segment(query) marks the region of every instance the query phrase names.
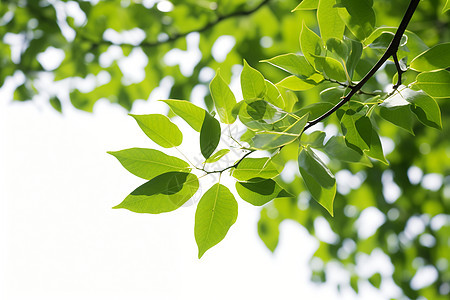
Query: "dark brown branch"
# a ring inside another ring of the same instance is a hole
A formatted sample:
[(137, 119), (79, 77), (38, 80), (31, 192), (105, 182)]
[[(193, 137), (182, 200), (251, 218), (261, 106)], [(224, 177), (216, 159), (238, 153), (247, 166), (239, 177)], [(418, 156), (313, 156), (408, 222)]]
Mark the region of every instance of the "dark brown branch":
[(129, 47), (155, 47), (164, 44), (171, 43), (181, 38), (185, 37), (191, 33), (196, 32), (201, 33), (206, 31), (212, 28), (223, 21), (233, 18), (251, 15), (270, 2), (272, 0), (264, 0), (253, 8), (248, 10), (238, 11), (233, 12), (229, 14), (220, 16), (216, 19), (195, 30), (190, 31), (182, 33), (175, 34), (171, 36), (164, 40), (158, 41), (144, 41), (137, 45), (122, 43), (118, 44), (110, 41), (102, 40), (97, 41), (90, 37), (79, 32), (81, 38), (90, 42), (93, 44), (93, 47), (97, 46), (101, 44), (108, 45), (113, 45)]
[[(351, 99), (354, 94), (361, 90), (361, 89), (367, 82), (381, 67), (391, 56), (395, 56), (394, 61), (396, 58), (396, 54), (398, 50), (400, 43), (402, 37), (417, 7), (420, 1), (421, 0), (411, 0), (409, 5), (395, 34), (390, 44), (383, 55), (367, 74), (366, 74), (362, 80), (358, 82), (342, 100), (332, 108), (321, 116), (315, 119), (308, 122), (304, 129), (304, 131), (308, 129), (318, 123), (330, 116)], [(402, 69), (398, 67), (398, 71)], [(400, 79), (400, 72), (399, 77)]]

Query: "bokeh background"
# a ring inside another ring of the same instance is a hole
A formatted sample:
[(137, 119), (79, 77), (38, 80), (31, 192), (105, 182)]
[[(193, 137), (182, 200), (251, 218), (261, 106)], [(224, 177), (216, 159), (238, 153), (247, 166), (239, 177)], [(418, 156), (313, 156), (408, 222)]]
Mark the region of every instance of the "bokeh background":
[[(171, 113), (158, 99), (185, 99), (207, 109), (212, 109), (208, 86), (218, 66), (240, 100), (239, 75), (243, 58), (274, 82), (283, 77), (282, 73), (259, 61), (283, 53), (299, 51), (298, 38), (302, 22), (317, 31), (315, 11), (289, 12), (300, 2), (296, 0), (113, 1), (1, 0), (0, 10), (0, 298), (9, 300), (24, 299), (248, 299), (447, 299), (450, 291), (449, 261), (450, 257), (450, 99), (440, 99), (444, 129), (440, 131), (416, 124), (414, 136), (382, 121), (379, 130), (390, 167), (375, 163), (370, 169), (346, 165), (332, 165), (338, 182), (338, 194), (335, 204), (335, 217), (331, 218), (304, 190), (296, 165), (288, 154), (281, 180), (285, 187), (298, 196), (295, 201), (277, 200), (260, 210), (240, 200), (238, 220), (224, 240), (198, 260), (193, 232), (195, 200), (171, 214), (145, 215), (110, 209), (143, 181), (126, 172), (107, 151), (135, 147), (158, 147), (142, 134), (128, 113)], [(423, 0), (408, 29), (416, 33), (429, 46), (450, 41), (449, 12), (443, 14), (444, 0)], [(409, 0), (363, 0), (373, 3), (378, 26), (398, 26)], [(371, 89), (387, 89), (396, 68), (389, 63), (369, 85)], [(317, 89), (298, 94), (298, 108), (320, 100)], [(193, 136), (182, 144), (182, 151), (194, 157), (200, 153)], [(319, 127), (330, 135), (339, 132), (332, 118)], [(173, 118), (187, 136), (194, 134), (179, 119)]]

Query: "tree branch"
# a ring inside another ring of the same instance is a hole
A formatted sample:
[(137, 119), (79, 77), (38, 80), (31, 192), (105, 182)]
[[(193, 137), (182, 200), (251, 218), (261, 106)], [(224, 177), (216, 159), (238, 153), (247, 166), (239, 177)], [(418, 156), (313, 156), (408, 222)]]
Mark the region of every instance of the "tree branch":
[[(332, 108), (321, 116), (315, 119), (308, 122), (303, 131), (305, 131), (311, 127), (325, 119), (335, 112), (346, 103), (349, 101), (354, 94), (361, 90), (361, 89), (367, 82), (381, 67), (391, 56), (394, 56), (394, 63), (397, 57), (396, 55), (400, 44), (401, 39), (416, 9), (420, 1), (421, 0), (411, 0), (409, 5), (395, 34), (390, 44), (383, 55), (367, 74), (364, 77), (364, 78), (351, 88), (350, 92), (337, 104)], [(399, 73), (399, 80), (401, 77), (401, 69), (399, 65), (398, 65), (397, 69)], [(397, 66), (398, 59), (396, 64)]]
[(246, 16), (253, 14), (265, 5), (269, 3), (272, 0), (264, 0), (253, 8), (248, 10), (238, 11), (233, 12), (229, 14), (220, 16), (215, 20), (208, 23), (198, 29), (182, 33), (175, 34), (171, 36), (164, 40), (158, 41), (144, 41), (137, 45), (130, 44), (126, 43), (115, 43), (110, 41), (104, 40), (95, 40), (88, 36), (80, 32), (77, 32), (81, 38), (90, 42), (95, 46), (102, 44), (107, 45), (113, 45), (129, 47), (145, 47), (149, 48), (152, 47), (156, 47), (163, 44), (171, 43), (181, 38), (185, 37), (191, 33), (196, 32), (200, 33), (208, 30), (212, 28), (223, 21), (232, 18)]

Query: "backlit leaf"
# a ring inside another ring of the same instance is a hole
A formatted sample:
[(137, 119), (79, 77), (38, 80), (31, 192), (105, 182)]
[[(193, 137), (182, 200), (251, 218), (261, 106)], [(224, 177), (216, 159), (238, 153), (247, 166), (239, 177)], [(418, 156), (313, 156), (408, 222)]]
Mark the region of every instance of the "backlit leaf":
[(134, 212), (156, 214), (173, 211), (181, 206), (195, 194), (199, 186), (198, 178), (194, 174), (181, 172), (169, 172), (160, 175), (143, 184), (126, 197), (123, 202), (112, 208), (124, 208)]
[(173, 112), (187, 122), (195, 131), (200, 132), (204, 117), (205, 113), (205, 110), (199, 107), (188, 101), (182, 100), (174, 100), (171, 99), (167, 100), (160, 100), (169, 105)]
[(268, 213), (266, 208), (262, 208), (260, 218), (258, 222), (258, 232), (259, 236), (269, 250), (272, 252), (275, 250), (278, 244), (279, 236), (279, 228), (280, 220), (269, 217)]
[(440, 70), (440, 71), (420, 73), (416, 78), (415, 86), (421, 89), (429, 95), (434, 98), (445, 98), (450, 97), (450, 72), (446, 70)]
[(307, 171), (300, 167), (300, 173), (305, 183), (305, 184), (313, 199), (326, 209), (332, 217), (334, 215), (333, 210), (333, 206), (334, 200), (336, 193), (336, 182), (332, 187), (328, 188), (322, 187)]
[(375, 26), (375, 14), (372, 6), (369, 1), (359, 0), (338, 0), (336, 5), (340, 7), (339, 10), (339, 14), (349, 29), (359, 40), (363, 40), (370, 36)]
[(411, 61), (411, 66), (410, 64), (411, 69), (422, 72), (425, 71), (430, 71), (444, 69), (450, 67), (450, 43), (443, 43), (435, 46), (425, 51)]
[(215, 76), (212, 80), (210, 84), (210, 89), (211, 95), (220, 118), (221, 122), (228, 124), (232, 124), (236, 118), (232, 113), (233, 108), (236, 104), (236, 100), (234, 94), (224, 80), (220, 75), (219, 71), (218, 69)]
[(315, 72), (314, 68), (310, 65), (304, 56), (292, 53), (288, 53), (274, 57), (270, 59), (262, 61), (269, 63), (294, 75), (307, 78), (314, 74)]
[(315, 60), (313, 56), (314, 55), (318, 56), (322, 55), (325, 49), (322, 41), (319, 36), (310, 29), (303, 22), (302, 29), (300, 36), (300, 44), (303, 55), (312, 66), (315, 66)]
[(310, 10), (317, 9), (319, 2), (319, 0), (303, 0), (296, 8), (291, 11), (304, 10)]
[(244, 158), (239, 164), (232, 172), (232, 176), (241, 181), (247, 181), (253, 178), (263, 178), (267, 179), (272, 178), (278, 175), (281, 171), (278, 166), (273, 163), (270, 157), (263, 158)]
[(159, 145), (165, 148), (169, 148), (181, 145), (182, 139), (182, 134), (176, 125), (169, 120), (166, 116), (159, 114), (137, 115), (131, 115), (137, 122), (139, 126), (148, 137), (153, 141)]
[(188, 172), (190, 171), (189, 164), (182, 160), (176, 157), (170, 156), (160, 151), (154, 149), (136, 148), (132, 148), (119, 151), (109, 151), (108, 153), (116, 157), (123, 166), (126, 169), (131, 173), (139, 177), (149, 180), (164, 173), (170, 172), (183, 171)]
[(442, 129), (441, 113), (438, 105), (436, 101), (431, 97), (427, 95), (421, 91), (417, 92), (412, 90), (408, 88), (403, 88), (405, 89), (399, 90), (398, 95), (413, 105), (411, 108), (421, 122), (426, 125), (439, 129)]
[(317, 15), (322, 41), (327, 42), (331, 38), (342, 39), (344, 32), (345, 24), (339, 15), (338, 8), (335, 7), (337, 1), (333, 0), (320, 0), (318, 6)]
[(244, 99), (249, 99), (262, 98), (264, 94), (266, 86), (265, 81), (263, 76), (260, 72), (253, 68), (249, 66), (247, 62), (244, 59), (244, 66), (241, 75), (241, 84), (242, 92)]
[(287, 192), (272, 179), (253, 178), (246, 182), (236, 182), (236, 190), (241, 198), (252, 205), (259, 206), (263, 205), (272, 200), (276, 198), (289, 197), (295, 197)]
[(317, 155), (309, 147), (305, 147), (300, 153), (298, 159), (299, 168), (307, 173), (319, 184), (326, 189), (332, 188), (336, 181), (334, 176), (331, 172)]
[(380, 106), (380, 116), (386, 120), (406, 130), (414, 135), (413, 128), (414, 123), (414, 119), (413, 114), (410, 108), (410, 103), (404, 99), (397, 93), (385, 100)]
[(205, 163), (212, 163), (216, 162), (222, 158), (224, 156), (230, 152), (230, 149), (223, 149), (221, 150), (220, 150), (215, 153), (206, 160)]
[(216, 183), (203, 195), (198, 204), (195, 216), (195, 226), (194, 230), (195, 238), (198, 248), (198, 257), (201, 258), (206, 251), (221, 241), (226, 235), (229, 229), (236, 221), (238, 213), (238, 205), (233, 195), (228, 188), (223, 185)]

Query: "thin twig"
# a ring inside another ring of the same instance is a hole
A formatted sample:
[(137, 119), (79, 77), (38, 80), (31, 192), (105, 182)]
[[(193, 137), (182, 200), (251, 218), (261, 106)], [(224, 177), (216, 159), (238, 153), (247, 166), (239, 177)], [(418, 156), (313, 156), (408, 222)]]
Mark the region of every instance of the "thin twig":
[(126, 43), (115, 43), (111, 41), (103, 40), (104, 39), (97, 40), (81, 32), (77, 32), (81, 38), (87, 41), (92, 43), (92, 47), (95, 47), (101, 44), (106, 45), (114, 45), (126, 47), (143, 47), (147, 48), (156, 47), (160, 45), (166, 44), (174, 42), (179, 39), (185, 37), (191, 33), (196, 32), (201, 33), (206, 31), (212, 28), (223, 21), (233, 18), (251, 15), (270, 2), (272, 0), (264, 0), (256, 6), (251, 9), (247, 10), (240, 11), (236, 11), (229, 14), (220, 16), (216, 20), (212, 21), (197, 29), (181, 33), (174, 34), (166, 39), (158, 41), (144, 41), (137, 45)]

